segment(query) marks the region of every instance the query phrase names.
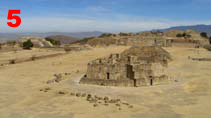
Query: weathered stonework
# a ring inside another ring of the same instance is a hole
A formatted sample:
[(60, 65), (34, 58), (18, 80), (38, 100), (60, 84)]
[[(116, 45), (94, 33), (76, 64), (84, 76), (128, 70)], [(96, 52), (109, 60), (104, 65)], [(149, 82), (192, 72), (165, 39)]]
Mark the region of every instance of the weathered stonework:
[(109, 58), (98, 59), (93, 61), (88, 64), (87, 72), (85, 76), (81, 79), (80, 83), (85, 84), (91, 84), (107, 86), (131, 86), (135, 87), (160, 84), (168, 82), (168, 77), (165, 71), (168, 66), (168, 61), (171, 59), (169, 53), (160, 47), (152, 46), (148, 46), (146, 47), (133, 47), (127, 50), (120, 54), (113, 54), (108, 57)]

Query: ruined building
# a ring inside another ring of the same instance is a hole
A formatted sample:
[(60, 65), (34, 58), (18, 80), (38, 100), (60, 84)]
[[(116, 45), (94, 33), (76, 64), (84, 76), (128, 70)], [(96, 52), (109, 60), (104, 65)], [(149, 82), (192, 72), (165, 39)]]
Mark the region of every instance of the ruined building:
[(135, 87), (160, 84), (168, 82), (169, 79), (165, 71), (168, 66), (168, 62), (171, 58), (168, 52), (161, 48), (161, 47), (152, 46), (149, 46), (145, 47), (133, 47), (127, 50), (120, 54), (113, 54), (106, 58), (98, 59), (93, 61), (88, 64), (87, 72), (81, 80), (80, 83), (83, 84), (91, 84), (107, 86), (130, 86)]
[(51, 42), (39, 37), (27, 36), (23, 37), (20, 39), (21, 44), (22, 43), (28, 40), (31, 40), (32, 44), (33, 42), (33, 47), (38, 48), (49, 48), (53, 47), (53, 43), (52, 45)]

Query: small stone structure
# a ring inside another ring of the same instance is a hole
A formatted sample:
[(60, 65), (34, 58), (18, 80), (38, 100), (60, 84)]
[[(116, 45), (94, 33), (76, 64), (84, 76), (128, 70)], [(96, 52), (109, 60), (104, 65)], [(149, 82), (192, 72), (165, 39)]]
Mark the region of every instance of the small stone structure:
[(154, 45), (165, 47), (179, 47), (194, 48), (198, 48), (204, 45), (202, 44), (203, 42), (199, 40), (188, 39), (180, 38), (166, 38), (164, 39), (155, 39), (154, 41)]
[(129, 49), (120, 54), (113, 54), (108, 57), (109, 58), (98, 59), (93, 61), (88, 64), (87, 72), (81, 80), (80, 83), (83, 84), (91, 84), (107, 86), (125, 86), (136, 87), (150, 85), (162, 84), (163, 83), (169, 82), (169, 79), (165, 71), (168, 66), (168, 61), (171, 60), (169, 53), (160, 47), (154, 46), (147, 46), (143, 47), (132, 47)]

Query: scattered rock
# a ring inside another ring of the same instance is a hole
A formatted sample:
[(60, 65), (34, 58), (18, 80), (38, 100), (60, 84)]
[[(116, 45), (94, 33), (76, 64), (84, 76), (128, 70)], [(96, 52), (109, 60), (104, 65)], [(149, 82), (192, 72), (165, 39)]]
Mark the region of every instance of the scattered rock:
[(118, 104), (114, 104), (119, 107), (122, 105)]
[(120, 102), (120, 99), (112, 99), (108, 102), (111, 103), (116, 103)]
[(16, 62), (16, 60), (10, 60), (9, 63), (11, 64), (15, 64)]
[(97, 99), (102, 100), (103, 100), (103, 97), (100, 97)]
[[(71, 96), (82, 97), (86, 97), (86, 99), (89, 103), (93, 103), (93, 107), (98, 107), (100, 104), (105, 106), (109, 106), (109, 103), (114, 104), (115, 104), (115, 106), (119, 109), (117, 110), (122, 110), (121, 105), (121, 104), (129, 106), (127, 107), (129, 108), (133, 108), (133, 106), (126, 102), (121, 102), (121, 100), (119, 99), (109, 99), (109, 97), (100, 97), (96, 95), (92, 96), (91, 94), (76, 92), (78, 93), (71, 92), (70, 94)], [(69, 92), (62, 91), (58, 91), (58, 94), (63, 95), (67, 94)], [(48, 88), (40, 89), (40, 91), (48, 92), (46, 91), (51, 90), (51, 88), (47, 87)]]
[(110, 102), (105, 100), (104, 103), (106, 104)]
[(99, 104), (94, 104), (93, 107), (97, 107), (98, 105)]
[(108, 97), (104, 97), (104, 100), (107, 101), (110, 99)]
[(68, 93), (69, 92), (59, 91), (58, 94), (64, 95)]
[(88, 94), (87, 97), (87, 99), (92, 97), (91, 94)]
[(129, 103), (124, 102), (121, 104), (129, 106)]
[(45, 83), (50, 84), (56, 82), (53, 80), (49, 80)]
[(52, 89), (48, 87), (46, 88), (40, 89), (40, 91), (47, 92)]
[(71, 96), (75, 96), (76, 94), (71, 92), (70, 94)]
[(80, 96), (82, 97), (86, 97), (86, 93), (84, 93)]
[(51, 80), (49, 80), (46, 82), (47, 84), (56, 83), (54, 82), (58, 83), (63, 80), (62, 78), (62, 74), (54, 74), (55, 78)]
[(79, 73), (81, 71), (77, 70), (76, 73)]
[(71, 75), (71, 73), (63, 73), (66, 75)]
[(105, 106), (109, 106), (109, 104), (104, 104)]
[(91, 95), (89, 93), (86, 99), (88, 101), (92, 101), (93, 99)]
[(131, 106), (130, 104), (129, 108), (133, 108), (132, 104)]
[(56, 78), (54, 81), (58, 83), (63, 80), (61, 79), (63, 78)]
[(77, 98), (78, 97), (81, 97), (81, 93), (76, 93)]

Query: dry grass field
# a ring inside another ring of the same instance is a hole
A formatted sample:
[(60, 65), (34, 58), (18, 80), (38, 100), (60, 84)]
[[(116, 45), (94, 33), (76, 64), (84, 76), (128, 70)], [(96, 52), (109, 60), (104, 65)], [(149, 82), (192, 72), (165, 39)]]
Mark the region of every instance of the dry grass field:
[[(211, 78), (211, 62), (207, 61), (193, 61), (187, 58), (189, 57), (211, 57), (211, 53), (204, 49), (178, 48), (165, 48), (173, 56), (173, 61), (169, 63), (169, 76), (178, 80), (167, 85), (133, 88), (109, 87), (105, 87), (90, 85), (79, 85), (78, 83), (80, 79), (86, 71), (87, 62), (97, 58), (106, 56), (112, 53), (116, 53), (121, 52), (130, 47), (118, 46), (110, 46), (112, 47), (100, 48), (95, 48), (78, 52), (72, 52), (66, 55), (22, 63), (10, 65), (0, 66), (0, 118), (96, 118), (159, 118), (211, 118)], [(134, 106), (131, 108), (125, 105), (120, 105), (121, 109), (114, 104), (109, 104), (108, 106), (102, 105), (95, 107), (84, 98), (69, 95), (71, 92), (78, 93), (76, 92), (87, 93), (99, 96), (107, 96), (110, 98), (120, 99)], [(15, 58), (13, 52), (0, 54), (0, 61)], [(58, 83), (46, 84), (47, 81), (54, 79), (54, 74), (62, 74), (62, 80)], [(25, 51), (17, 52), (23, 56), (32, 54), (32, 52)], [(42, 89), (47, 89), (46, 91), (39, 91)], [(50, 52), (41, 52), (45, 54)]]

